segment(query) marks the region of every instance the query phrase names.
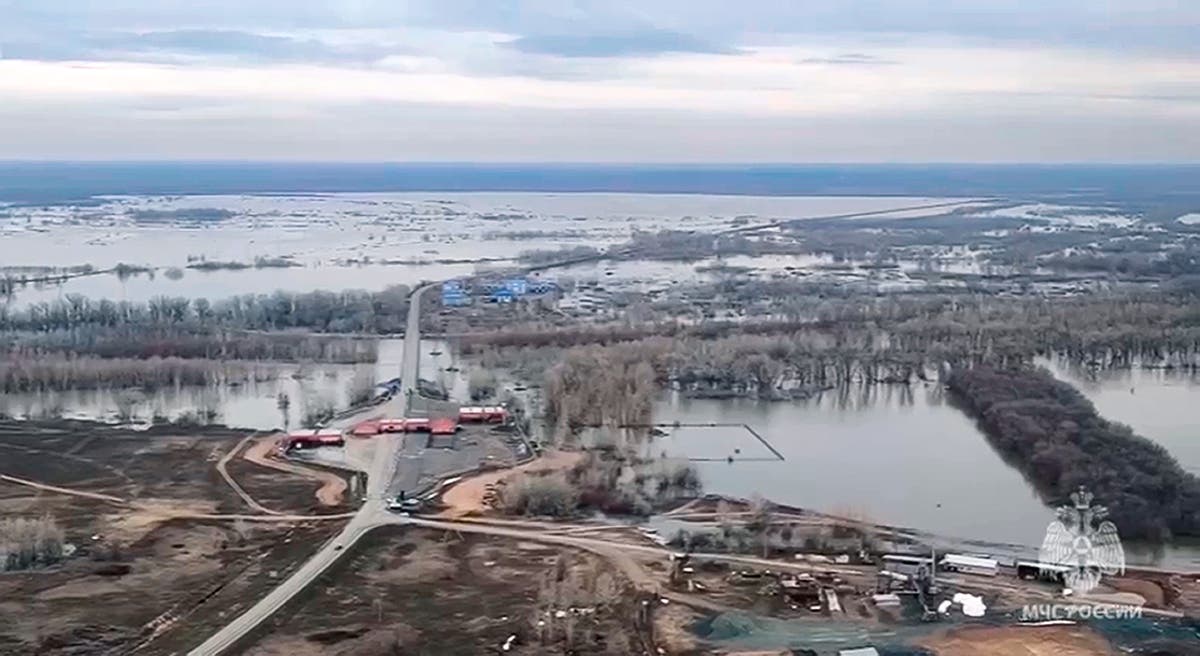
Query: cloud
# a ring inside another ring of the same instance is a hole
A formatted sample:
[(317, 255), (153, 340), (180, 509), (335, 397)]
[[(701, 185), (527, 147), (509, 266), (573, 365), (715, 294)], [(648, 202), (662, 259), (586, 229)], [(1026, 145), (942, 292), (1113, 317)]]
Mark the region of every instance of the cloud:
[(890, 65), (897, 64), (897, 61), (861, 53), (846, 53), (824, 57), (809, 57), (798, 60), (798, 63), (809, 65)]
[(115, 155), (344, 158), (571, 159), (679, 160), (998, 159), (1196, 158), (1200, 106), (1200, 4), (1170, 0), (1041, 0), (972, 0), (969, 12), (935, 0), (846, 0), (834, 3), (770, 0), (257, 0), (0, 0), (0, 155)]
[(393, 55), (408, 54), (408, 50), (400, 46), (377, 43), (330, 44), (317, 38), (258, 33), (236, 30), (186, 29), (166, 31), (93, 33), (46, 38), (40, 41), (19, 40), (0, 43), (0, 59), (16, 59), (46, 61), (162, 61), (183, 63), (214, 58), (223, 58), (245, 62), (371, 63)]
[(665, 53), (684, 53), (729, 54), (732, 50), (686, 34), (664, 30), (647, 30), (622, 34), (537, 35), (520, 37), (504, 44), (524, 53), (553, 55), (565, 57), (616, 57), (636, 55), (653, 55)]
[(1047, 116), (1009, 112), (1008, 108), (981, 104), (966, 112), (954, 110), (876, 113), (863, 116), (767, 117), (742, 113), (717, 114), (706, 111), (551, 110), (547, 109), (376, 102), (330, 107), (293, 116), (277, 113), (285, 107), (250, 101), (175, 115), (134, 113), (125, 102), (90, 102), (84, 107), (58, 101), (26, 101), (0, 104), (0, 159), (258, 159), (340, 161), (711, 162), (852, 162), (875, 161), (977, 162), (1084, 161), (1193, 161), (1200, 144), (1194, 116), (1149, 122), (1138, 108), (1093, 113), (1083, 117), (1063, 113)]

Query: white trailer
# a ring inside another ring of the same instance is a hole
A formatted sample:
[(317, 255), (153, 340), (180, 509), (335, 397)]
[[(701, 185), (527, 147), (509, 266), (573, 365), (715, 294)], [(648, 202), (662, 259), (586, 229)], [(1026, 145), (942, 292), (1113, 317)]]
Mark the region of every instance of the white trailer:
[(941, 570), (984, 576), (997, 576), (999, 569), (998, 563), (995, 559), (954, 554), (947, 554), (939, 563)]

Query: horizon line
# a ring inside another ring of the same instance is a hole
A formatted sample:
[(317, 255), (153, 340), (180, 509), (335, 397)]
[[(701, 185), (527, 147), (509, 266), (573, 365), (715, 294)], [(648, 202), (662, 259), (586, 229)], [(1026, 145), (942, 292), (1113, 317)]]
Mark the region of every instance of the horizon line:
[(568, 160), (529, 161), (513, 160), (383, 160), (361, 159), (333, 160), (305, 159), (241, 158), (0, 158), (0, 165), (34, 165), (57, 164), (83, 165), (98, 164), (198, 164), (225, 165), (332, 165), (355, 166), (502, 167), (627, 168), (640, 167), (709, 168), (732, 167), (748, 168), (851, 167), (926, 167), (949, 166), (999, 167), (1177, 167), (1200, 166), (1200, 161), (1090, 161), (1082, 160), (1040, 161), (846, 161), (647, 161), (602, 161)]

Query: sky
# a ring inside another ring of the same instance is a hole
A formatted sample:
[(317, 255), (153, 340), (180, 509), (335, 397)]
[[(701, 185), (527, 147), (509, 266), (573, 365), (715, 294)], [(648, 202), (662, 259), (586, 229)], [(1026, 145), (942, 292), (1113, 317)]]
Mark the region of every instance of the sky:
[(227, 159), (339, 161), (646, 162), (1197, 162), (1200, 148), (1200, 2), (1178, 0), (356, 0), (0, 0), (0, 159)]

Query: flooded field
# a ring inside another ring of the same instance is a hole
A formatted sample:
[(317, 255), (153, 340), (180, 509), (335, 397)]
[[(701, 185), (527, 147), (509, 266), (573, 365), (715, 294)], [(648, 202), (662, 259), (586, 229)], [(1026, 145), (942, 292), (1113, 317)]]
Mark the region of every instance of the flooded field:
[[(150, 422), (156, 418), (174, 420), (185, 416), (210, 417), (214, 422), (230, 426), (265, 430), (301, 426), (308, 413), (328, 408), (339, 410), (346, 408), (356, 387), (387, 381), (400, 375), (403, 356), (403, 339), (379, 339), (375, 364), (347, 365), (317, 364), (262, 364), (257, 366), (255, 380), (242, 384), (219, 384), (208, 386), (181, 386), (152, 390), (137, 389), (50, 391), (5, 394), (0, 397), (0, 415), (16, 418), (62, 417), (108, 421)], [(439, 340), (421, 340), (421, 377), (446, 389), (452, 399), (469, 402), (467, 368), (446, 342)], [(288, 398), (287, 407), (280, 407), (281, 394)]]
[[(709, 230), (738, 219), (764, 221), (911, 207), (932, 202), (926, 198), (825, 197), (766, 197), (624, 194), (468, 193), (432, 196), (419, 193), (273, 196), (106, 197), (87, 204), (0, 208), (0, 261), (11, 275), (23, 267), (90, 267), (100, 272), (122, 264), (152, 268), (150, 272), (122, 277), (109, 273), (75, 277), (60, 283), (19, 287), (13, 303), (48, 301), (70, 293), (140, 302), (157, 295), (215, 298), (244, 293), (268, 293), (277, 289), (295, 291), (359, 289), (377, 290), (389, 286), (463, 275), (519, 256), (522, 252), (579, 246), (602, 247), (628, 239), (635, 230)], [(234, 263), (250, 267), (236, 270), (200, 270), (204, 263)], [(255, 262), (283, 259), (294, 266), (286, 268), (255, 268)]]
[(394, 285), (414, 286), (424, 280), (433, 280), (472, 274), (477, 266), (470, 263), (441, 264), (428, 263), (399, 265), (373, 264), (345, 265), (312, 265), (301, 267), (206, 271), (202, 270), (184, 269), (174, 274), (144, 273), (122, 277), (111, 273), (77, 277), (62, 283), (29, 285), (17, 291), (15, 301), (19, 303), (48, 302), (76, 293), (91, 298), (143, 303), (159, 296), (218, 299), (245, 294), (268, 294), (278, 291), (301, 293), (320, 289), (334, 291), (357, 289), (375, 292)]
[[(1039, 543), (1052, 516), (1019, 473), (1004, 462), (967, 416), (948, 404), (939, 386), (908, 388), (881, 386), (825, 394), (806, 402), (773, 403), (742, 400), (691, 400), (673, 397), (656, 407), (656, 422), (743, 423), (752, 427), (786, 458), (782, 461), (740, 461), (730, 447), (725, 455), (734, 459), (697, 463), (706, 492), (748, 498), (755, 494), (786, 504), (860, 517), (879, 523), (925, 529), (942, 535), (1002, 542)], [(720, 431), (689, 432), (687, 438), (705, 442), (696, 448), (706, 456), (713, 454), (708, 442), (721, 439)]]
[[(673, 395), (656, 406), (656, 422), (695, 424), (740, 423), (751, 427), (786, 458), (773, 462), (740, 427), (678, 430), (646, 447), (646, 453), (693, 458), (706, 492), (749, 499), (756, 494), (780, 503), (926, 531), (940, 536), (1037, 548), (1053, 515), (1023, 476), (997, 453), (971, 419), (950, 403), (939, 385), (910, 388), (883, 386), (823, 394), (809, 401), (692, 400)], [(1195, 421), (1184, 411), (1200, 389), (1194, 379), (1181, 380), (1165, 372), (1148, 370), (1132, 377), (1135, 396), (1142, 396), (1140, 407), (1128, 399), (1130, 378), (1116, 375), (1098, 390), (1086, 391), (1106, 417), (1128, 422), (1140, 433), (1166, 446), (1185, 468), (1197, 471)], [(1181, 540), (1165, 545), (1124, 544), (1129, 563), (1200, 570), (1200, 541)], [(995, 548), (997, 554), (1029, 556), (1033, 551)]]
[[(140, 423), (191, 417), (235, 427), (267, 430), (286, 427), (298, 428), (308, 414), (326, 409), (343, 409), (348, 406), (352, 390), (358, 381), (373, 379), (373, 365), (264, 365), (260, 366), (256, 380), (237, 385), (179, 386), (149, 390), (139, 389), (108, 389), (9, 393), (0, 395), (0, 415), (16, 418), (46, 418), (59, 417)], [(285, 397), (288, 403), (281, 404), (280, 399)]]
[(1200, 420), (1195, 405), (1200, 402), (1200, 373), (1177, 370), (1154, 369), (1141, 367), (1101, 370), (1072, 366), (1055, 359), (1042, 359), (1038, 363), (1047, 367), (1060, 379), (1071, 383), (1091, 400), (1101, 415), (1108, 419), (1129, 425), (1137, 433), (1162, 445), (1190, 472), (1200, 475)]

